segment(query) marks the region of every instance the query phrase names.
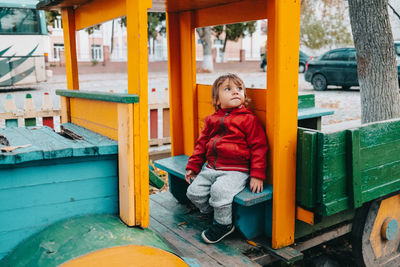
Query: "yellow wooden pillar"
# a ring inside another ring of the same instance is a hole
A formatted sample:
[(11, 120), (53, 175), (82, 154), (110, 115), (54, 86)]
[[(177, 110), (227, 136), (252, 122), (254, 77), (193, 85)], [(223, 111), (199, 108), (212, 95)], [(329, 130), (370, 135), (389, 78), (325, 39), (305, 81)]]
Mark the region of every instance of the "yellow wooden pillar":
[[(76, 40), (76, 36), (75, 19), (74, 12), (73, 8), (63, 8), (61, 11), (63, 28), (64, 44), (65, 58), (65, 62), (67, 82), (67, 89), (79, 90), (78, 68), (77, 63)], [(70, 103), (68, 97), (61, 97), (61, 108), (62, 112), (61, 117), (61, 123), (65, 123), (70, 121)]]
[(139, 95), (139, 104), (135, 104), (132, 108), (123, 111), (119, 107), (119, 111), (124, 112), (126, 117), (128, 128), (126, 140), (120, 145), (126, 147), (126, 155), (120, 155), (120, 166), (125, 165), (125, 175), (120, 176), (120, 217), (128, 226), (139, 225), (143, 227), (147, 227), (149, 223), (149, 192), (148, 183), (149, 171), (148, 166), (149, 162), (148, 149), (148, 85), (147, 77), (148, 67), (147, 61), (148, 57), (147, 46), (147, 9), (151, 7), (151, 1), (126, 0), (127, 30), (128, 62), (128, 93)]
[(195, 44), (194, 25), (193, 21), (194, 17), (191, 11), (177, 13), (167, 13), (167, 27), (169, 56), (170, 97), (171, 131), (172, 155), (178, 155), (182, 154), (191, 155), (193, 151), (193, 147), (198, 134), (196, 119), (197, 115), (196, 80)]
[(267, 78), (267, 106), (266, 126), (270, 147), (270, 173), (272, 177), (273, 191), (272, 247), (276, 249), (286, 246), (294, 242), (295, 218), (295, 197), (296, 163), (297, 123), (298, 79), (299, 35), (300, 7), (300, 0), (269, 0), (268, 9)]
[(61, 11), (63, 27), (64, 40), (65, 62), (67, 81), (67, 88), (70, 89), (79, 90), (78, 68), (77, 63), (76, 38), (76, 33), (74, 12), (73, 8), (66, 8)]

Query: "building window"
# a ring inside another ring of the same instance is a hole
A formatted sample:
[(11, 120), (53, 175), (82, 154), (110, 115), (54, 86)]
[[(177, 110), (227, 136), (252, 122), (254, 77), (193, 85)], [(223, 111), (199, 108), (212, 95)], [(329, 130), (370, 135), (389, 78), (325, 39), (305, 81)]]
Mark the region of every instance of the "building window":
[(92, 45), (91, 49), (92, 59), (93, 60), (99, 61), (103, 60), (103, 55), (102, 46), (100, 45)]
[(54, 60), (59, 61), (60, 59), (60, 51), (64, 51), (64, 45), (62, 44), (54, 44), (53, 47), (54, 54), (53, 55)]
[(57, 17), (54, 21), (54, 29), (62, 29), (62, 23), (61, 16), (57, 16)]

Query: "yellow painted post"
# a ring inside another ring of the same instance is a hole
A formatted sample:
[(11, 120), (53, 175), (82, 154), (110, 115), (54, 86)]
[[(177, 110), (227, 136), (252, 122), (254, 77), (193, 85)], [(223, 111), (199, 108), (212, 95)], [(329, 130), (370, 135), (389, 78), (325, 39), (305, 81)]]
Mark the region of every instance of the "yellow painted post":
[(270, 175), (272, 176), (273, 192), (272, 247), (276, 249), (289, 245), (294, 242), (295, 218), (295, 188), (296, 166), (297, 120), (298, 78), (299, 36), (300, 12), (300, 0), (291, 1), (287, 0), (270, 0), (268, 4), (268, 37), (267, 58), (268, 56), (266, 107), (267, 111), (266, 122), (267, 134), (270, 146)]
[(126, 104), (118, 103), (118, 144), (119, 190), (119, 200), (120, 217), (127, 225), (132, 226), (136, 225), (135, 216), (135, 187), (134, 164), (135, 159), (134, 156), (134, 145), (133, 141), (134, 137), (134, 124), (133, 120), (134, 110), (134, 104)]
[(193, 12), (189, 11), (178, 13), (167, 13), (167, 27), (169, 46), (169, 69), (170, 85), (171, 129), (172, 155), (184, 154), (188, 155), (192, 154), (194, 145), (198, 135), (198, 127), (196, 119), (197, 115), (196, 77), (195, 51), (194, 18)]
[(67, 88), (70, 89), (79, 90), (78, 69), (77, 63), (76, 40), (76, 35), (74, 11), (73, 8), (63, 8), (61, 12), (62, 18), (63, 30), (64, 40), (65, 62), (67, 81)]
[[(63, 27), (64, 43), (65, 58), (65, 62), (67, 81), (67, 88), (70, 89), (79, 90), (78, 68), (77, 63), (76, 41), (76, 37), (74, 12), (73, 8), (65, 8), (61, 10)], [(70, 109), (70, 102), (68, 97), (61, 97), (61, 107), (62, 111), (61, 120), (62, 123), (70, 122), (70, 116), (71, 118)]]
[[(134, 161), (127, 160), (127, 164), (130, 164), (128, 177), (120, 177), (120, 179), (127, 179), (125, 182), (134, 184), (134, 205), (120, 210), (120, 215), (122, 220), (129, 225), (139, 225), (143, 227), (147, 227), (149, 223), (149, 173), (148, 166), (149, 162), (148, 155), (148, 100), (147, 61), (148, 57), (147, 46), (147, 8), (151, 7), (151, 1), (126, 0), (127, 30), (128, 60), (128, 92), (131, 94), (139, 94), (139, 103), (133, 106), (133, 112), (128, 115), (133, 117), (133, 135), (129, 135), (127, 142), (133, 147), (133, 155), (127, 156)], [(120, 203), (127, 203), (132, 204), (131, 200), (128, 201), (120, 199)]]

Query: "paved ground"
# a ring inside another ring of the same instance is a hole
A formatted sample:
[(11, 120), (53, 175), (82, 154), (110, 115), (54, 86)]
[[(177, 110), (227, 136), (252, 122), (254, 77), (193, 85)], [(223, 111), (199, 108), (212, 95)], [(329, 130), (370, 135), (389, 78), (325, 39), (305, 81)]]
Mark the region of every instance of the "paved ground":
[[(330, 129), (338, 127), (337, 122), (344, 126), (360, 124), (360, 101), (358, 88), (346, 91), (334, 87), (322, 92), (317, 92), (313, 90), (311, 84), (305, 81), (303, 74), (299, 74), (299, 93), (314, 93), (316, 98), (316, 106), (335, 110), (333, 115), (324, 117), (322, 121), (323, 129)], [(93, 66), (87, 64), (79, 65), (80, 77), (80, 90), (124, 92), (127, 88), (127, 84), (126, 63), (110, 63), (106, 66), (99, 65)], [(64, 67), (52, 67), (53, 76), (46, 82), (35, 85), (27, 85), (16, 88), (12, 90), (0, 90), (0, 112), (4, 112), (4, 104), (8, 93), (12, 94), (15, 100), (18, 109), (23, 109), (24, 98), (27, 93), (32, 94), (37, 110), (41, 107), (43, 92), (47, 92), (52, 96), (54, 108), (59, 108), (59, 98), (55, 94), (55, 89), (67, 89)], [(243, 63), (236, 62), (222, 63), (216, 64), (214, 73), (197, 73), (197, 83), (210, 84), (220, 75), (227, 72), (231, 72), (238, 73), (243, 79), (247, 87), (258, 88), (266, 88), (266, 75), (259, 67), (259, 62), (247, 62)], [(149, 90), (154, 87), (159, 94), (159, 99), (163, 98), (164, 88), (168, 87), (168, 71), (166, 62), (151, 62), (149, 65)]]

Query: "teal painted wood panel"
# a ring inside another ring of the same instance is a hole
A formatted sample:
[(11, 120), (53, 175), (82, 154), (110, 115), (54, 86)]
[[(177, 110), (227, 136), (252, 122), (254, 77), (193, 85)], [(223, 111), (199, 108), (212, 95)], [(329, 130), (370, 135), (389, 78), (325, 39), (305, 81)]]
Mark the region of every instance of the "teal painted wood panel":
[(50, 128), (45, 126), (41, 127), (27, 128), (19, 127), (0, 129), (0, 134), (4, 135), (9, 141), (11, 146), (18, 146), (30, 144), (28, 148), (19, 148), (11, 152), (0, 152), (0, 165), (16, 164), (31, 161), (46, 159), (87, 156), (93, 156), (113, 154), (118, 154), (118, 145), (117, 141), (111, 139), (81, 127), (68, 123), (65, 127), (77, 133), (83, 137), (83, 140), (72, 140), (56, 133)]
[(40, 148), (33, 145), (29, 139), (18, 131), (17, 132), (18, 127), (14, 127), (12, 128), (0, 129), (0, 134), (7, 138), (11, 146), (21, 146), (25, 145), (30, 144), (31, 146), (24, 148), (20, 148), (11, 152), (0, 152), (0, 165), (10, 164), (14, 164), (28, 161), (32, 160), (39, 160), (43, 159), (43, 152)]
[(74, 158), (68, 159), (56, 160), (40, 161), (11, 166), (5, 169), (0, 169), (0, 190), (11, 188), (20, 187), (36, 186), (44, 184), (55, 183), (88, 179), (95, 177), (103, 177), (118, 176), (117, 156), (107, 156), (97, 157), (97, 162), (91, 157)]
[[(118, 154), (118, 142), (105, 136), (89, 130), (85, 128), (72, 123), (63, 123), (62, 127), (71, 131), (83, 137), (85, 140), (74, 140), (74, 144), (78, 145), (83, 147), (83, 148), (88, 147), (88, 143), (89, 144), (96, 148), (96, 152), (101, 155), (110, 154)], [(74, 148), (74, 152), (77, 153), (77, 152)]]
[(1, 233), (0, 242), (0, 258), (1, 260), (1, 255), (2, 253), (7, 254), (10, 250), (11, 249), (18, 245), (22, 240), (24, 240), (33, 234), (41, 230), (43, 226), (38, 226), (40, 227), (26, 228), (13, 231), (3, 232)]
[(59, 135), (55, 134), (52, 129), (48, 127), (44, 127), (33, 130), (28, 128), (19, 127), (14, 129), (28, 140), (30, 144), (39, 148), (43, 151), (43, 159), (50, 159), (59, 158), (72, 157), (72, 148), (60, 141), (55, 138)]
[(320, 117), (330, 115), (331, 115), (335, 112), (332, 110), (331, 110), (320, 108), (307, 108), (303, 109), (298, 109), (298, 120)]
[(118, 177), (114, 176), (115, 177), (105, 177), (99, 178), (95, 177), (90, 179), (64, 182), (60, 183), (56, 183), (44, 184), (39, 186), (21, 187), (4, 190), (0, 190), (0, 203), (7, 203), (0, 206), (0, 213), (4, 211), (25, 208), (32, 208), (38, 206), (66, 203), (88, 199), (95, 198), (115, 196), (118, 192)]
[(4, 211), (0, 213), (0, 233), (10, 231), (32, 227), (44, 226), (62, 219), (79, 215), (100, 213), (113, 214), (118, 214), (118, 195), (107, 197), (102, 197), (64, 203), (53, 204), (42, 206), (32, 207), (15, 210)]

